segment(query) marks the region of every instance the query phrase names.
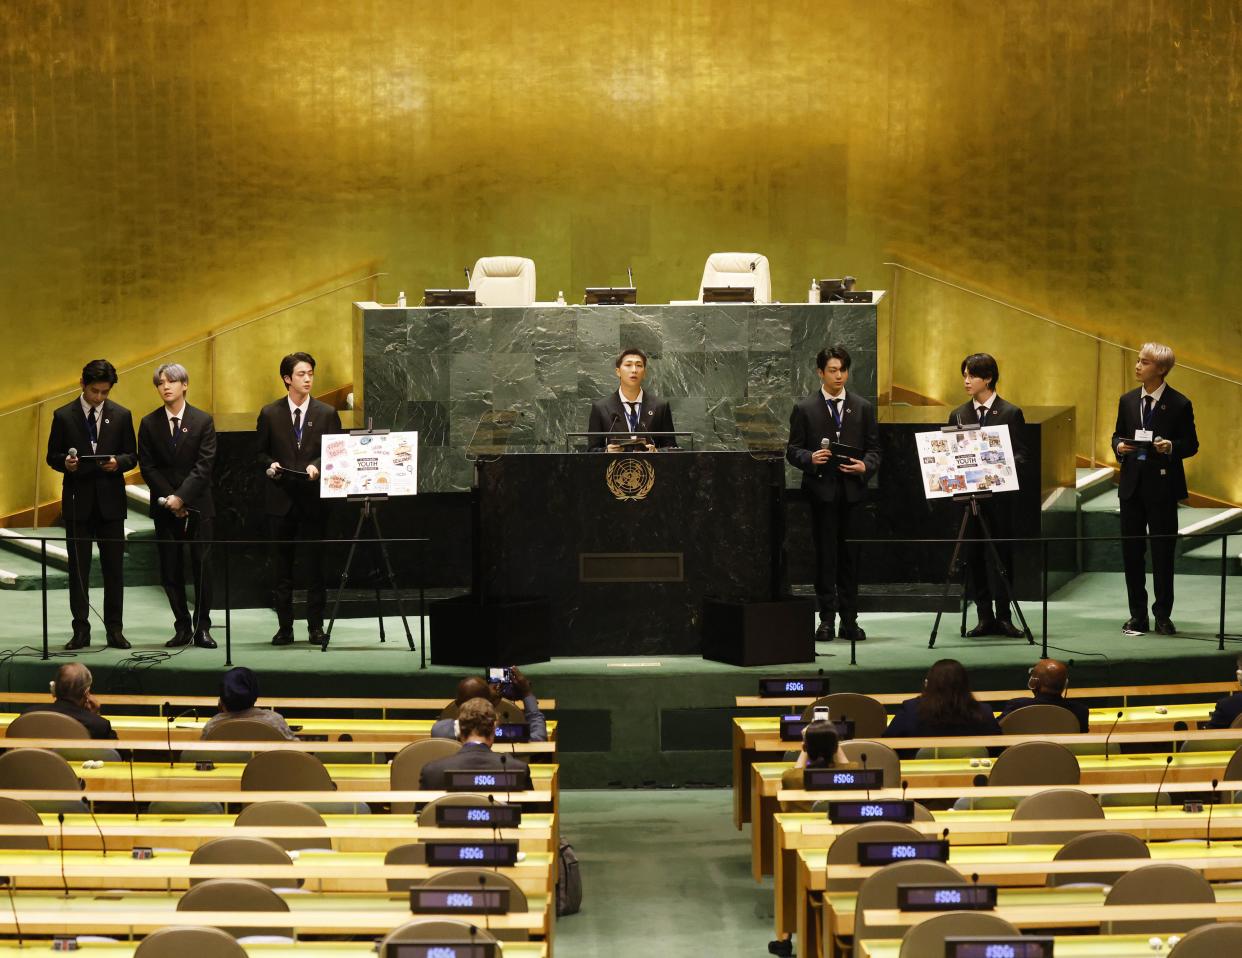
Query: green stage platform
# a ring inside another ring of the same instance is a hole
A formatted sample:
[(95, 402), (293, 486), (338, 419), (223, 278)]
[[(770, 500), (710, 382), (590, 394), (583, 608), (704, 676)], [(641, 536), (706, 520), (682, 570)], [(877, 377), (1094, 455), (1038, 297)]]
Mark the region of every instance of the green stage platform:
[[(848, 643), (823, 644), (814, 664), (747, 670), (691, 657), (559, 659), (528, 668), (539, 695), (558, 700), (564, 784), (568, 787), (721, 784), (729, 783), (730, 721), (736, 694), (754, 694), (758, 677), (823, 670), (831, 676), (833, 691), (889, 692), (914, 691), (931, 661), (941, 657), (959, 658), (970, 668), (977, 689), (1020, 688), (1039, 650), (1040, 605), (1024, 606), (1038, 644), (998, 638), (967, 640), (957, 634), (957, 618), (945, 616), (935, 650), (926, 647), (932, 616), (919, 613), (885, 613), (863, 617), (869, 639), (857, 647), (858, 665), (850, 666)], [(1220, 579), (1199, 575), (1178, 577), (1175, 621), (1182, 633), (1176, 637), (1120, 635), (1126, 593), (1120, 573), (1086, 573), (1059, 590), (1049, 605), (1050, 655), (1073, 661), (1074, 686), (1230, 680), (1240, 642), (1228, 642), (1224, 654), (1217, 651)], [(268, 695), (449, 696), (461, 669), (419, 666), (419, 654), (409, 652), (399, 618), (386, 618), (388, 641), (380, 645), (375, 619), (341, 620), (326, 654), (309, 645), (300, 629), (296, 645), (277, 648), (269, 645), (276, 621), (268, 610), (245, 610), (233, 613), (232, 662), (258, 671)], [(173, 656), (162, 647), (170, 632), (170, 618), (161, 589), (141, 585), (126, 590), (126, 634), (135, 647), (128, 654), (105, 648), (100, 626), (92, 646), (77, 656), (92, 668), (97, 692), (156, 694), (214, 694), (225, 663), (223, 615), (213, 631), (221, 647), (214, 651), (189, 648)], [(63, 653), (41, 662), (42, 620), (40, 592), (0, 591), (0, 689), (42, 691)], [(54, 653), (68, 640), (67, 590), (47, 594)], [(1230, 583), (1228, 630), (1242, 633), (1242, 593), (1235, 578)]]

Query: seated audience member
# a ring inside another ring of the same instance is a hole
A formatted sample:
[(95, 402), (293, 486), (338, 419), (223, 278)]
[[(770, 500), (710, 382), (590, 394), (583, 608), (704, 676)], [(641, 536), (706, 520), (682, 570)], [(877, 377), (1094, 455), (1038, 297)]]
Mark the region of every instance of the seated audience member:
[(219, 704), (219, 712), (204, 725), (201, 738), (206, 738), (208, 732), (226, 720), (241, 719), (259, 722), (275, 728), (285, 739), (294, 740), (296, 736), (279, 713), (270, 709), (256, 708), (255, 704), (259, 695), (259, 684), (257, 676), (252, 670), (244, 667), (235, 667), (226, 672), (221, 680)]
[(795, 768), (785, 770), (782, 774), (781, 788), (798, 789), (803, 787), (802, 769), (853, 767), (841, 747), (836, 727), (832, 722), (822, 721), (814, 721), (805, 726), (802, 737), (802, 748), (795, 763)]
[(959, 661), (951, 659), (942, 659), (933, 664), (925, 679), (923, 693), (902, 703), (887, 728), (884, 737), (926, 737), (947, 736), (998, 735), (1002, 732), (991, 710), (974, 698), (966, 670)]
[[(473, 698), (483, 698), (495, 705), (505, 698), (522, 705), (526, 721), (530, 729), (530, 741), (535, 742), (544, 742), (548, 740), (545, 716), (540, 710), (530, 682), (515, 665), (510, 668), (512, 682), (502, 686), (490, 684), (485, 677), (473, 676), (463, 678), (458, 684), (455, 701), (458, 706)], [(431, 730), (431, 737), (448, 738), (458, 738), (454, 720), (450, 718), (436, 721)]]
[(446, 788), (447, 783), (446, 772), (459, 770), (520, 771), (529, 774), (528, 765), (510, 755), (492, 752), (497, 714), (489, 699), (480, 697), (471, 699), (461, 705), (458, 716), (459, 740), (463, 743), (460, 752), (427, 763), (420, 772), (420, 789), (435, 790)]
[(1053, 659), (1042, 659), (1030, 670), (1028, 684), (1033, 693), (1031, 697), (1014, 698), (1003, 705), (1000, 719), (1023, 707), (1038, 704), (1054, 705), (1069, 710), (1077, 718), (1081, 732), (1089, 731), (1089, 709), (1085, 704), (1064, 698), (1069, 684), (1068, 669), (1066, 663)]
[[(1229, 728), (1242, 712), (1242, 692), (1235, 692), (1230, 695), (1219, 700), (1215, 708), (1210, 714), (1204, 726), (1208, 728)], [(1240, 684), (1242, 684), (1242, 657), (1237, 664), (1236, 675)]]
[(54, 699), (52, 703), (30, 705), (24, 712), (51, 711), (66, 715), (79, 721), (88, 731), (92, 739), (118, 739), (109, 721), (100, 714), (100, 706), (96, 699), (90, 694), (93, 680), (90, 670), (79, 662), (59, 666), (51, 686)]

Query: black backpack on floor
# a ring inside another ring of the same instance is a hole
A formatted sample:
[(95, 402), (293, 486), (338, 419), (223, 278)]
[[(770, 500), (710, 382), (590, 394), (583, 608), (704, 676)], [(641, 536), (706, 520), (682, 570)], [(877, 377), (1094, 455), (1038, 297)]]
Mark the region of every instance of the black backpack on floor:
[(582, 899), (582, 882), (578, 858), (571, 844), (562, 837), (559, 842), (557, 882), (555, 890), (556, 898), (556, 916), (570, 915), (580, 911)]

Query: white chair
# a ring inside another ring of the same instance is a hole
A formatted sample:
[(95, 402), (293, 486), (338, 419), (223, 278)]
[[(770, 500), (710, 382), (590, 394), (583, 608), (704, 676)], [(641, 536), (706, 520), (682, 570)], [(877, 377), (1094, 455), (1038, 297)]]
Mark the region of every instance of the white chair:
[(703, 301), (703, 287), (753, 287), (755, 303), (771, 303), (771, 280), (768, 260), (764, 255), (756, 253), (732, 252), (718, 252), (710, 255), (707, 260), (700, 285), (699, 302)]
[(477, 303), (482, 306), (495, 307), (520, 307), (532, 305), (536, 298), (536, 280), (535, 265), (532, 259), (508, 256), (478, 258), (471, 273), (469, 289), (475, 291)]

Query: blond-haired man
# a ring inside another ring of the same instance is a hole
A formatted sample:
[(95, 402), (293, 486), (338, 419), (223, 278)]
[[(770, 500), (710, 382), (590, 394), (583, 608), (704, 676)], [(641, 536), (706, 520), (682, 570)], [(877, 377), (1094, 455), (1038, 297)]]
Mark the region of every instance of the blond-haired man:
[(1121, 464), (1119, 495), (1120, 505), (1123, 560), (1130, 613), (1122, 631), (1129, 636), (1149, 632), (1145, 575), (1146, 538), (1150, 538), (1155, 599), (1151, 607), (1157, 632), (1164, 635), (1177, 634), (1171, 616), (1174, 597), (1174, 558), (1178, 503), (1189, 495), (1182, 460), (1194, 456), (1199, 448), (1191, 400), (1165, 383), (1166, 377), (1176, 362), (1172, 348), (1148, 341), (1140, 349), (1134, 373), (1139, 387), (1121, 396), (1112, 446)]

